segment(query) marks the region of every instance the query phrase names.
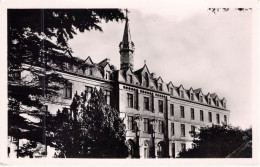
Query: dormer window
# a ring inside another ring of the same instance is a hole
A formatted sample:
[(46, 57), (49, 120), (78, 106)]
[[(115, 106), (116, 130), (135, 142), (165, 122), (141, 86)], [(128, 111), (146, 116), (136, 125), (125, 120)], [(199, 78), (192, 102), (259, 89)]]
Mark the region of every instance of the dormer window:
[(133, 76), (132, 75), (128, 75), (129, 81), (129, 83), (133, 83)]
[(145, 86), (148, 87), (149, 87), (149, 78), (147, 73), (145, 73)]
[(203, 102), (203, 97), (201, 96), (199, 96), (199, 101), (202, 102)]
[(182, 91), (180, 91), (180, 94), (181, 98), (184, 98), (184, 92)]
[(162, 83), (159, 83), (158, 87), (159, 91), (162, 91)]
[(173, 88), (170, 88), (170, 94), (173, 95)]
[(226, 104), (227, 103), (223, 102), (223, 107), (226, 108)]
[(209, 97), (208, 101), (208, 104), (211, 105), (211, 99)]
[(194, 94), (192, 92), (190, 95), (190, 98), (193, 102), (194, 100)]
[(217, 99), (216, 104), (217, 108), (219, 105), (219, 101)]
[(91, 67), (89, 72), (90, 76), (94, 75), (93, 74), (93, 71)]
[(110, 71), (106, 71), (105, 78), (105, 79), (110, 80), (111, 71), (110, 73)]

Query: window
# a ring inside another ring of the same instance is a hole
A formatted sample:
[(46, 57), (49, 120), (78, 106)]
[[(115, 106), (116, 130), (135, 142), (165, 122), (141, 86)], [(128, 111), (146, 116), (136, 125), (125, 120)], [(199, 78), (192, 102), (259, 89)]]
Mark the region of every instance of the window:
[(191, 125), (191, 132), (195, 132), (195, 126)]
[(63, 93), (63, 97), (66, 98), (72, 98), (72, 83), (66, 83), (64, 86)]
[(164, 132), (163, 121), (159, 120), (159, 130), (158, 128), (159, 133), (163, 133)]
[(219, 101), (217, 99), (216, 101), (216, 105), (218, 108), (219, 104)]
[(220, 117), (219, 114), (215, 115), (217, 116), (217, 122), (219, 125), (220, 121)]
[(186, 144), (185, 143), (181, 143), (181, 147), (182, 151), (185, 151), (186, 149)]
[(149, 98), (148, 97), (144, 97), (144, 108), (145, 110), (149, 110)]
[(85, 91), (89, 93), (91, 93), (93, 89), (93, 88), (89, 86), (85, 86)]
[(129, 94), (129, 92), (127, 95), (128, 107), (133, 108), (133, 94)]
[(192, 92), (190, 95), (191, 100), (194, 101), (194, 94)]
[(162, 90), (162, 83), (159, 83), (158, 88), (161, 92)]
[(174, 123), (171, 123), (171, 135), (174, 135), (175, 134), (174, 127)]
[(91, 77), (93, 74), (93, 69), (91, 67), (89, 72), (90, 74)]
[(224, 115), (224, 123), (227, 124), (227, 117), (228, 116)]
[(173, 88), (170, 88), (170, 94), (173, 95)]
[(226, 104), (227, 103), (223, 102), (223, 107), (226, 108)]
[(211, 99), (209, 97), (208, 101), (208, 104), (211, 105)]
[(203, 97), (201, 96), (199, 96), (199, 101), (202, 102), (203, 102)]
[(71, 70), (73, 73), (74, 67), (72, 64), (68, 63), (67, 62), (67, 66), (70, 72)]
[(132, 75), (128, 75), (129, 81), (129, 83), (133, 83), (133, 76)]
[(87, 95), (87, 99), (90, 99), (93, 88), (89, 86), (85, 86), (85, 90)]
[(172, 157), (175, 158), (175, 143), (172, 143)]
[(180, 106), (181, 118), (185, 118), (184, 106)]
[(203, 110), (200, 110), (200, 121), (204, 121), (204, 115)]
[(185, 124), (181, 124), (181, 136), (185, 136)]
[(163, 113), (163, 101), (162, 100), (158, 100), (159, 106), (159, 112)]
[(149, 77), (147, 73), (145, 73), (145, 86), (148, 87), (149, 87)]
[(130, 130), (134, 130), (133, 121), (133, 116), (128, 116), (128, 129)]
[(191, 120), (194, 120), (195, 119), (194, 108), (191, 108)]
[(208, 112), (208, 121), (211, 122), (212, 122), (212, 113), (210, 112)]
[(105, 96), (106, 104), (109, 105), (110, 105), (111, 101), (111, 92), (109, 91), (105, 91)]
[(174, 105), (172, 104), (170, 104), (170, 110), (171, 116), (174, 116)]
[(105, 79), (109, 80), (111, 75), (111, 72), (110, 71), (106, 71)]
[(148, 148), (146, 146), (144, 149), (144, 158), (148, 158)]
[(148, 132), (149, 120), (150, 119), (144, 118), (144, 132)]
[(184, 98), (184, 92), (182, 91), (180, 91), (180, 94), (181, 98)]

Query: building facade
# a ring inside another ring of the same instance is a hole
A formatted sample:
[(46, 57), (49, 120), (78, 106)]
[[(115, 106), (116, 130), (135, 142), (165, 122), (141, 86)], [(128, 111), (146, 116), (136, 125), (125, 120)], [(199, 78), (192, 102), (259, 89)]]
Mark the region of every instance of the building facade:
[[(129, 157), (134, 158), (144, 158), (177, 157), (178, 153), (183, 149), (192, 148), (192, 135), (191, 131), (196, 131), (200, 127), (214, 124), (229, 123), (229, 111), (226, 107), (226, 102), (225, 98), (220, 99), (215, 93), (211, 94), (204, 94), (201, 89), (185, 88), (181, 85), (176, 87), (172, 82), (167, 83), (161, 78), (150, 72), (146, 64), (138, 70), (134, 70), (134, 57), (135, 45), (131, 38), (128, 18), (126, 20), (123, 37), (119, 45), (120, 61), (121, 61), (120, 70), (110, 64), (110, 60), (107, 58), (98, 63), (94, 63), (89, 56), (86, 60), (81, 60), (81, 66), (76, 66), (65, 62), (66, 70), (61, 70), (57, 69), (57, 73), (70, 81), (61, 92), (62, 96), (47, 103), (49, 111), (53, 114), (64, 107), (69, 108), (72, 101), (72, 96), (77, 92), (82, 92), (86, 90), (90, 92), (93, 88), (102, 89), (106, 97), (107, 103), (118, 110), (126, 125), (126, 143), (129, 149)], [(27, 75), (28, 71), (22, 71), (22, 76)]]

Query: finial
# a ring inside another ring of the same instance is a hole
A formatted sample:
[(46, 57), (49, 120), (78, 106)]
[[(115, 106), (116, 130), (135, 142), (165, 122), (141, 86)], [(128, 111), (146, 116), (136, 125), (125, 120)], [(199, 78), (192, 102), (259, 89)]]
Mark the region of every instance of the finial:
[(146, 65), (146, 58), (144, 61), (144, 65)]

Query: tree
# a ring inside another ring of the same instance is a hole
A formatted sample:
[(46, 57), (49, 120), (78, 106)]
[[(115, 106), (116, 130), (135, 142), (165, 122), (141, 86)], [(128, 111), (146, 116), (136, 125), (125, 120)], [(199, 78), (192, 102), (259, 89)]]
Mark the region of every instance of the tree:
[[(47, 145), (46, 136), (46, 125), (47, 117), (52, 117), (43, 106), (48, 101), (52, 101), (55, 97), (60, 96), (59, 90), (63, 89), (68, 81), (56, 73), (57, 70), (63, 70), (67, 68), (65, 64), (70, 63), (76, 65), (82, 64), (81, 60), (72, 56), (72, 50), (68, 45), (67, 41), (77, 34), (77, 31), (81, 32), (93, 30), (103, 31), (100, 25), (101, 21), (118, 21), (124, 18), (122, 11), (118, 9), (109, 9), (105, 10), (95, 9), (75, 9), (71, 10), (63, 9), (9, 9), (8, 12), (8, 101), (8, 135), (18, 139), (18, 148), (17, 153), (19, 153), (19, 139), (26, 139), (30, 142), (30, 146), (36, 145), (36, 141)], [(25, 156), (28, 151), (24, 151), (20, 156)], [(23, 76), (20, 74), (23, 72)]]
[(194, 134), (193, 144), (193, 148), (188, 150), (184, 150), (179, 153), (179, 157), (184, 158), (225, 158), (244, 143), (247, 141), (252, 140), (252, 136), (250, 136), (250, 129), (245, 131), (240, 129), (241, 128), (230, 126), (232, 125), (211, 125), (213, 126), (201, 127), (199, 131), (199, 133), (190, 132)]
[(128, 156), (128, 150), (125, 144), (125, 126), (122, 120), (119, 115), (119, 112), (107, 105), (106, 106), (105, 97), (102, 90), (98, 91), (94, 89), (91, 94), (91, 98), (88, 100), (87, 94), (89, 93), (84, 92), (79, 95), (76, 93), (73, 99), (72, 103), (70, 107), (71, 112), (70, 113), (68, 111), (58, 112), (57, 116), (53, 120), (54, 123), (50, 124), (55, 125), (57, 130), (54, 134), (53, 142), (59, 152), (56, 156), (58, 157), (81, 158), (123, 158)]

